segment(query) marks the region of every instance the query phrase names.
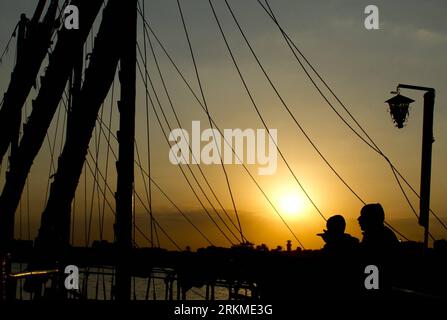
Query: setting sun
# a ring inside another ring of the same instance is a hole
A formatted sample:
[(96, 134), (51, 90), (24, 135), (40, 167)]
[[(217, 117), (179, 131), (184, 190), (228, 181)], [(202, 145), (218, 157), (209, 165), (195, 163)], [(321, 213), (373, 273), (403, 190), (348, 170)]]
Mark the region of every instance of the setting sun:
[(294, 215), (301, 212), (304, 208), (305, 204), (303, 199), (299, 195), (293, 194), (287, 194), (280, 197), (280, 208), (283, 213), (290, 215)]

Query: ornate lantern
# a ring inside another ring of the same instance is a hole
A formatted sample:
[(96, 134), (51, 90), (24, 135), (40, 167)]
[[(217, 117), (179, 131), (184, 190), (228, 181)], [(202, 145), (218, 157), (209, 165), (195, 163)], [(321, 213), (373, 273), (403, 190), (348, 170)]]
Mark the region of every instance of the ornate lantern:
[(390, 99), (385, 102), (389, 104), (389, 111), (396, 126), (399, 129), (403, 128), (406, 122), (409, 115), (409, 106), (414, 100), (410, 98), (400, 95), (398, 92), (397, 95)]

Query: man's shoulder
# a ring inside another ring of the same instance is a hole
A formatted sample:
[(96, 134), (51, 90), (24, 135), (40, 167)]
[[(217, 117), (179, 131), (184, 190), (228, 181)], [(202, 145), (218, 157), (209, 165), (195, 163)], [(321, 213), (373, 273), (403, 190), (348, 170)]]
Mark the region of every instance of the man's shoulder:
[(358, 238), (351, 236), (353, 235), (348, 234), (344, 234), (344, 240), (350, 243), (354, 244), (358, 244), (360, 242)]
[(390, 228), (386, 226), (384, 226), (384, 233), (385, 237), (392, 240), (396, 242), (399, 242), (397, 237), (395, 233)]

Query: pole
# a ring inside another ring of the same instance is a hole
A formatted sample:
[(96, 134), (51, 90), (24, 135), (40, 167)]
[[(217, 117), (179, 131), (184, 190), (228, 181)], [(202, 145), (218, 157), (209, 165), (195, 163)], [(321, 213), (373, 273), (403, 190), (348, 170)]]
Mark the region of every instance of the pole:
[(432, 152), (432, 145), (434, 141), (433, 134), (433, 125), (434, 107), (435, 93), (433, 89), (424, 94), (424, 104), (423, 127), (422, 157), (421, 166), (420, 200), (420, 209), (419, 224), (424, 227), (424, 248), (428, 249), (429, 233), (429, 221), (430, 199), (431, 172)]
[(122, 15), (125, 39), (121, 45), (120, 79), (121, 85), (121, 100), (118, 105), (120, 114), (120, 130), (118, 135), (119, 147), (119, 159), (117, 165), (117, 171), (118, 177), (117, 182), (115, 238), (117, 248), (116, 295), (116, 300), (129, 300), (131, 295), (131, 279), (129, 258), (132, 248), (132, 228), (133, 206), (134, 184), (134, 159), (135, 125), (136, 81), (136, 63), (137, 23), (137, 0), (129, 0), (123, 2)]
[(405, 89), (425, 91), (424, 98), (423, 126), (422, 149), (421, 172), (420, 195), (419, 220), (419, 224), (424, 227), (424, 248), (428, 250), (429, 234), (429, 223), (430, 201), (431, 172), (432, 154), (432, 145), (434, 141), (433, 132), (434, 107), (435, 99), (435, 91), (433, 88), (410, 85), (403, 84), (399, 84), (397, 89)]

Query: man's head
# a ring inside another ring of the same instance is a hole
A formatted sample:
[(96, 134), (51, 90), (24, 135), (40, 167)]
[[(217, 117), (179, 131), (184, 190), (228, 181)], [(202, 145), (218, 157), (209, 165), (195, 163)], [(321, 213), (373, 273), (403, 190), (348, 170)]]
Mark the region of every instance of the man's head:
[(340, 215), (335, 215), (330, 217), (327, 221), (326, 228), (327, 226), (327, 232), (331, 233), (332, 234), (344, 234), (345, 229), (346, 225), (345, 219)]
[(374, 204), (367, 204), (361, 209), (361, 213), (358, 219), (359, 224), (362, 230), (365, 231), (383, 226), (385, 220), (385, 216), (383, 208), (380, 203)]

